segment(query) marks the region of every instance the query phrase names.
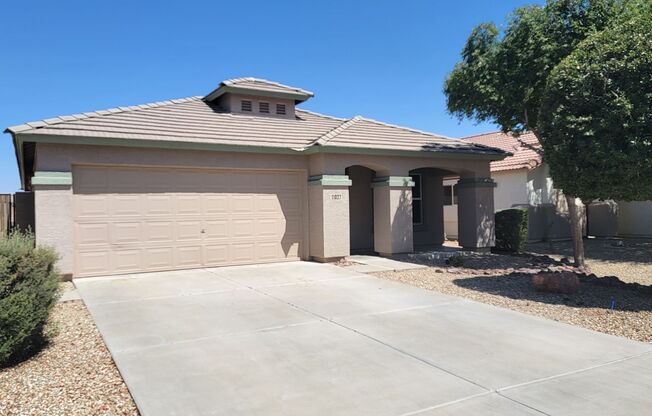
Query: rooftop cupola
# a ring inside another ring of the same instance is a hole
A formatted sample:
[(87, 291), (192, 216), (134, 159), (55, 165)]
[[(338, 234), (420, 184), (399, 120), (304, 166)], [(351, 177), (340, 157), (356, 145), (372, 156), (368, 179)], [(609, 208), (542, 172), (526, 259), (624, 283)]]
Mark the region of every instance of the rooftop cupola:
[(295, 118), (295, 105), (305, 101), (314, 96), (312, 92), (266, 80), (248, 77), (232, 79), (221, 82), (217, 89), (205, 96), (202, 100), (215, 104), (225, 111), (233, 113), (285, 118)]

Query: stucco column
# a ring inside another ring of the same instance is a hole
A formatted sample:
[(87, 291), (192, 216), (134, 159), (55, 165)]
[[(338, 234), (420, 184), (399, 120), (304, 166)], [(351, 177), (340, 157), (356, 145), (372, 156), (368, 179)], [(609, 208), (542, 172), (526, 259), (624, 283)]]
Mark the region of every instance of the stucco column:
[(378, 177), (373, 180), (372, 186), (374, 190), (374, 250), (384, 256), (400, 253), (413, 252), (412, 203), (412, 188), (415, 184), (410, 177), (387, 176), (385, 177)]
[(36, 244), (45, 245), (55, 248), (60, 258), (57, 265), (64, 278), (71, 278), (73, 271), (73, 255), (74, 249), (73, 245), (72, 184), (72, 172), (42, 172), (36, 171), (31, 181), (34, 198), (35, 217), (34, 222)]
[(349, 188), (351, 181), (347, 175), (316, 175), (309, 178), (310, 232), (310, 257), (317, 261), (331, 261), (350, 255), (349, 197)]
[(491, 178), (481, 177), (482, 178), (475, 177), (471, 178), (463, 178), (459, 180), (457, 185), (458, 205), (458, 223), (459, 243), (463, 248), (482, 251), (487, 250), (494, 246), (495, 240), (494, 217), (494, 201), (493, 192), (496, 184)]

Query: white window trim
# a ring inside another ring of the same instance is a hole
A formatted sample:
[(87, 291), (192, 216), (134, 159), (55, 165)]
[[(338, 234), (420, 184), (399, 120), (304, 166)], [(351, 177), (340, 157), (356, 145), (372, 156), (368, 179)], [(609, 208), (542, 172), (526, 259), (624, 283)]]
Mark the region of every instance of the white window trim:
[[(412, 174), (411, 177), (419, 176), (419, 182), (418, 180), (419, 188), (419, 197), (414, 197), (414, 192), (412, 192), (412, 200), (415, 201), (420, 201), (421, 207), (419, 214), (420, 212), (420, 217), (418, 222), (413, 221), (413, 225), (423, 225), (423, 178), (422, 174)], [(414, 216), (414, 211), (413, 214)]]

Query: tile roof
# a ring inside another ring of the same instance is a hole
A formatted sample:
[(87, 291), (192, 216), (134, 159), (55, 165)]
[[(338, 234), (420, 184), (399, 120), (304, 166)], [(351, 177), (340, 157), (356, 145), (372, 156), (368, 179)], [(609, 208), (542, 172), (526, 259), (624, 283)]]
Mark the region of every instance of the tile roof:
[(388, 124), (358, 116), (351, 119), (336, 118), (296, 108), (295, 119), (267, 116), (226, 113), (215, 105), (205, 101), (200, 96), (155, 103), (63, 116), (11, 127), (6, 131), (19, 135), (27, 134), (89, 138), (125, 139), (250, 146), (304, 150), (315, 147), (333, 147), (353, 149), (383, 149), (393, 151), (430, 152), (448, 152), (495, 155), (499, 157), (503, 154), (500, 150), (482, 145), (448, 138), (429, 133)]
[(262, 90), (282, 92), (289, 92), (303, 94), (310, 96), (314, 96), (314, 93), (300, 88), (294, 87), (263, 79), (248, 77), (243, 78), (237, 78), (226, 80), (222, 82), (225, 85), (257, 90)]
[(461, 141), (475, 143), (500, 149), (513, 154), (502, 160), (491, 162), (491, 171), (494, 172), (521, 169), (534, 169), (543, 163), (542, 152), (542, 148), (538, 140), (534, 134), (529, 132), (523, 134), (517, 138), (510, 134), (506, 134), (501, 132), (493, 132), (479, 135), (466, 137)]
[(314, 96), (314, 93), (297, 87), (294, 87), (263, 79), (248, 77), (243, 78), (236, 78), (222, 81), (219, 86), (205, 97), (205, 101), (211, 101), (223, 94), (229, 92), (235, 92), (243, 94), (261, 94), (273, 96), (278, 96), (284, 98), (290, 98), (294, 99), (296, 103), (302, 102)]

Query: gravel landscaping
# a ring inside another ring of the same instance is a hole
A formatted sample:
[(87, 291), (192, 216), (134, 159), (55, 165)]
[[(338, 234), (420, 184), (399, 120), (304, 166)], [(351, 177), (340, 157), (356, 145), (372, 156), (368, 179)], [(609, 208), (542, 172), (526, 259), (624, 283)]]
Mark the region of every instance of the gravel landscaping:
[[(587, 263), (592, 274), (580, 274), (580, 289), (574, 294), (556, 294), (536, 292), (531, 285), (532, 275), (541, 271), (577, 271), (563, 258), (572, 256), (569, 242), (533, 244), (529, 246), (530, 253), (518, 256), (461, 252), (447, 247), (440, 251), (398, 256), (397, 260), (405, 260), (430, 266), (428, 268), (395, 272), (380, 272), (372, 274), (382, 278), (399, 281), (442, 293), (458, 296), (611, 334), (645, 342), (652, 342), (652, 240), (601, 240), (586, 240)], [(447, 260), (454, 255), (454, 261)]]
[[(0, 415), (139, 415), (136, 407), (109, 353), (84, 304), (78, 300), (56, 304), (51, 316), (48, 331), (50, 335), (49, 342), (37, 355), (12, 367), (0, 369)], [(64, 286), (67, 291), (72, 287), (72, 283), (65, 283)]]

